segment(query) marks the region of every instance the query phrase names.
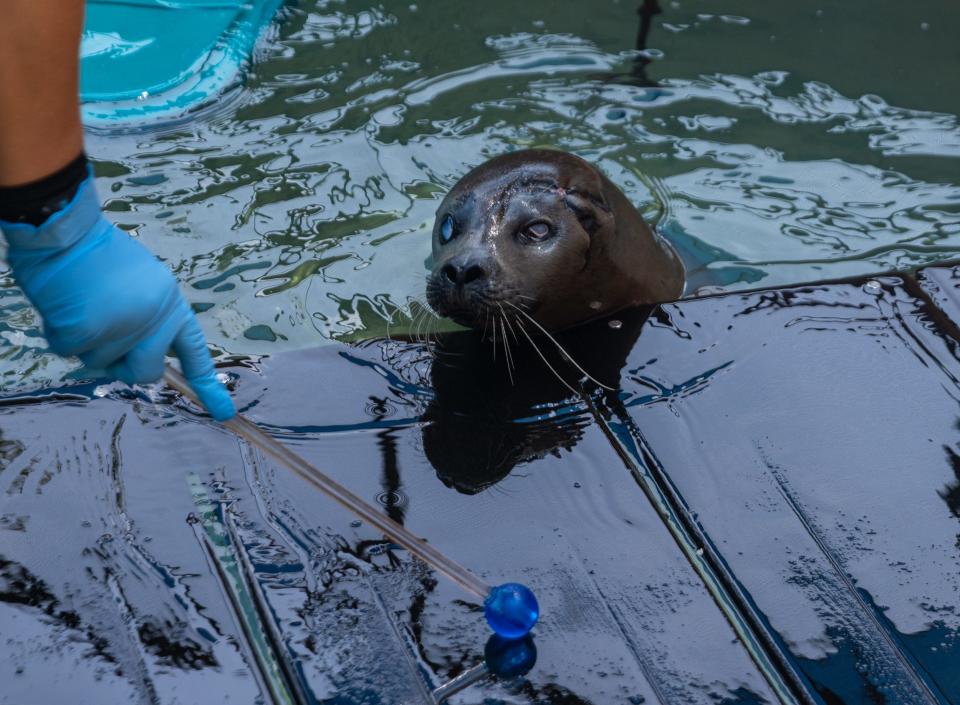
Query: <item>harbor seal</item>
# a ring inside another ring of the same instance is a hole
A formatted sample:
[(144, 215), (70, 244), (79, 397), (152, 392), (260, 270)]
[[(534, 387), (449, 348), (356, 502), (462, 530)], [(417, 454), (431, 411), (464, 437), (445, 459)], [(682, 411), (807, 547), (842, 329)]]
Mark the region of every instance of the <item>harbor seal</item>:
[(591, 163), (571, 154), (556, 150), (533, 149), (509, 153), (492, 159), (470, 171), (456, 183), (439, 206), (433, 232), (431, 273), (427, 283), (427, 301), (437, 313), (476, 330), (501, 320), (531, 320), (543, 329), (554, 331), (569, 328), (628, 307), (674, 300), (683, 294), (685, 269), (670, 244), (654, 233), (623, 193)]

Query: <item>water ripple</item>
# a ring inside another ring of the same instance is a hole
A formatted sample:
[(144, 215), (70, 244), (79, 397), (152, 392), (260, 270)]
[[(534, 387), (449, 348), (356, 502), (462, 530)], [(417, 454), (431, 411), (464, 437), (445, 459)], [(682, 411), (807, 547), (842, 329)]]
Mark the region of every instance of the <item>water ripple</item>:
[[(358, 0), (317, 1), (286, 8), (278, 27), (260, 45), (246, 85), (217, 111), (164, 132), (88, 137), (108, 215), (172, 266), (219, 354), (258, 354), (314, 346), (330, 339), (359, 339), (413, 327), (422, 294), (433, 213), (446, 190), (469, 168), (490, 156), (515, 148), (554, 145), (596, 161), (645, 213), (659, 214), (662, 231), (698, 266), (696, 282), (724, 290), (863, 274), (943, 260), (960, 255), (960, 103), (915, 81), (872, 75), (858, 94), (847, 67), (785, 48), (785, 42), (819, 42), (830, 14), (797, 15), (803, 8), (757, 8), (750, 16), (716, 15), (703, 3), (671, 5), (655, 18), (644, 51), (634, 49), (636, 9), (611, 0), (597, 3), (587, 18), (544, 1), (493, 8), (475, 17), (455, 4), (370, 6)], [(0, 373), (9, 387), (59, 383), (71, 366), (47, 354), (37, 319), (5, 273), (0, 271)], [(953, 47), (937, 22), (924, 29), (902, 30), (901, 75), (925, 75), (928, 52)], [(868, 63), (887, 60), (870, 54), (867, 27), (850, 26), (845, 35)], [(910, 13), (909, 8), (874, 9), (875, 13)], [(890, 17), (885, 26), (920, 26)]]

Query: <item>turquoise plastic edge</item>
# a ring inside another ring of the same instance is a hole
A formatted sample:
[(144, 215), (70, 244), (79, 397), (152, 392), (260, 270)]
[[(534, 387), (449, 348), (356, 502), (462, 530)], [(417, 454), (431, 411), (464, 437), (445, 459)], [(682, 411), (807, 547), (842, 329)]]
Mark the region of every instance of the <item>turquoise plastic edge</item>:
[[(248, 64), (257, 41), (265, 32), (284, 0), (265, 0), (238, 3), (213, 0), (218, 8), (237, 8), (236, 16), (209, 51), (197, 57), (188, 70), (153, 88), (153, 93), (145, 91), (137, 97), (117, 100), (104, 99), (103, 95), (81, 94), (81, 115), (85, 126), (96, 131), (122, 131), (182, 122), (221, 102), (224, 93), (241, 84), (243, 71)], [(178, 2), (167, 0), (119, 0), (118, 5), (149, 7), (159, 5), (172, 9), (197, 9), (198, 2)]]

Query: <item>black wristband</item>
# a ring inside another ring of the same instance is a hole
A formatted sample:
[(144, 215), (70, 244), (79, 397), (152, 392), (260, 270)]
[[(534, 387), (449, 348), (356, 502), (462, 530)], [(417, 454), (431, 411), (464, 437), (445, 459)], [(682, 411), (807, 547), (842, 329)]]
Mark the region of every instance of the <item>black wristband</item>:
[(27, 223), (39, 227), (52, 215), (63, 208), (71, 201), (80, 185), (88, 176), (88, 159), (82, 152), (78, 157), (59, 170), (39, 180), (25, 184), (11, 187), (0, 187), (0, 221), (15, 223)]

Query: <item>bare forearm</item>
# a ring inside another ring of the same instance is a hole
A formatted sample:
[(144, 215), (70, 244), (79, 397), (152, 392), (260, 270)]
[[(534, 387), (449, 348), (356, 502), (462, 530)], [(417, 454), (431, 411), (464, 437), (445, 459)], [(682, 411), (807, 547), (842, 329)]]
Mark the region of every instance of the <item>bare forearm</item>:
[(83, 0), (3, 0), (0, 27), (0, 186), (12, 186), (37, 180), (59, 169), (76, 157), (82, 149), (83, 139), (78, 106), (79, 43), (83, 21)]

